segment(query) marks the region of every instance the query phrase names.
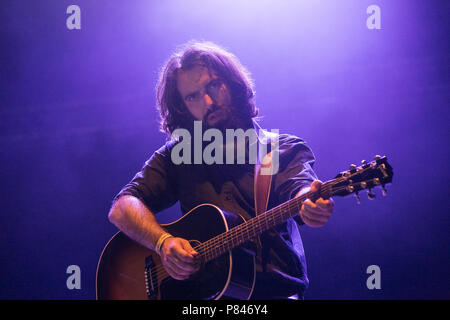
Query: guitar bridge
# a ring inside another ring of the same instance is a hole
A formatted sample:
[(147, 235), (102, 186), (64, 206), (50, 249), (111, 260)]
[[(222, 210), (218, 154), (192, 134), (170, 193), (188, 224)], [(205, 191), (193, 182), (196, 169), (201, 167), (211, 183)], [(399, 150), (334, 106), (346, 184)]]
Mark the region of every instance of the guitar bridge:
[(155, 265), (151, 255), (145, 258), (145, 279), (146, 291), (148, 298), (148, 299), (155, 300), (157, 297), (158, 292), (157, 277), (157, 273), (155, 269)]

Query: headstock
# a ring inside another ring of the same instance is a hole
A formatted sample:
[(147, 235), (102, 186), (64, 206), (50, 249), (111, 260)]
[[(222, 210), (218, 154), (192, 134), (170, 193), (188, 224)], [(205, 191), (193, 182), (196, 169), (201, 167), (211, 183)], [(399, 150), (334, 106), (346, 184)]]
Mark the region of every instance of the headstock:
[(382, 190), (382, 194), (386, 196), (386, 191), (385, 186), (392, 182), (393, 174), (393, 170), (387, 161), (387, 158), (377, 155), (372, 162), (368, 163), (365, 159), (361, 162), (361, 166), (351, 165), (349, 170), (341, 173), (337, 175), (329, 189), (332, 195), (342, 196), (346, 196), (354, 193), (359, 204), (359, 191), (364, 190), (368, 190), (368, 198), (372, 200), (376, 197), (372, 190), (375, 187), (380, 186)]

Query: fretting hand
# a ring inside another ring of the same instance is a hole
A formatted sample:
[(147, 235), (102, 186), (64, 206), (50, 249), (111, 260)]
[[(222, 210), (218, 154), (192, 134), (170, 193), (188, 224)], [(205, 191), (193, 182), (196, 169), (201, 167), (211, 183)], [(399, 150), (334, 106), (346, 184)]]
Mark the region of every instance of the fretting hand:
[[(306, 199), (303, 203), (301, 209), (299, 213), (302, 220), (305, 224), (311, 227), (320, 227), (324, 225), (329, 219), (333, 211), (334, 203), (332, 198), (325, 200), (321, 197), (314, 202), (310, 199)], [(310, 188), (310, 192), (317, 192), (322, 184), (321, 180), (314, 180)], [(304, 193), (305, 192), (300, 192), (297, 196)]]

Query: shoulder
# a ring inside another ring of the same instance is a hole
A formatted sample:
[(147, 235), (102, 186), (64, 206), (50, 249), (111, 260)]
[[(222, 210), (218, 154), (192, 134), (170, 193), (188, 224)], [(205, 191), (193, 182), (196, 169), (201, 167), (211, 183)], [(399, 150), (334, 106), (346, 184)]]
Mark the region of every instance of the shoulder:
[(160, 148), (156, 150), (154, 154), (157, 154), (163, 156), (169, 156), (170, 158), (170, 154), (173, 148), (177, 143), (177, 141), (173, 140), (167, 140)]
[(169, 160), (171, 159), (171, 155), (174, 150), (174, 147), (181, 142), (179, 140), (169, 139), (170, 140), (166, 140), (164, 144), (158, 149), (153, 153), (153, 157), (155, 156), (164, 158)]
[(294, 135), (285, 133), (282, 133), (278, 135), (278, 137), (280, 146), (283, 145), (289, 146), (290, 145), (305, 144), (305, 140)]
[(288, 153), (294, 152), (294, 153), (303, 151), (304, 152), (311, 152), (311, 150), (305, 140), (294, 135), (290, 134), (283, 133), (278, 135), (278, 144), (280, 152), (290, 152)]
[(286, 170), (291, 170), (298, 167), (299, 168), (303, 167), (305, 163), (309, 163), (312, 167), (315, 161), (315, 157), (312, 151), (304, 139), (300, 138), (297, 136), (291, 134), (287, 134), (283, 133), (278, 135), (278, 146), (276, 149), (278, 150), (279, 168), (279, 172), (283, 172)]
[(165, 167), (170, 166), (171, 160), (171, 152), (176, 142), (172, 140), (168, 141), (166, 141), (163, 145), (151, 154), (150, 158), (146, 161), (146, 165), (148, 165), (152, 167), (159, 167), (163, 166)]
[(285, 150), (293, 148), (297, 148), (306, 147), (306, 143), (303, 139), (291, 134), (285, 133), (278, 133), (278, 131), (272, 132), (274, 131), (268, 131), (260, 128), (259, 133), (259, 139), (260, 143), (265, 144), (270, 141), (272, 146), (278, 146), (280, 149)]

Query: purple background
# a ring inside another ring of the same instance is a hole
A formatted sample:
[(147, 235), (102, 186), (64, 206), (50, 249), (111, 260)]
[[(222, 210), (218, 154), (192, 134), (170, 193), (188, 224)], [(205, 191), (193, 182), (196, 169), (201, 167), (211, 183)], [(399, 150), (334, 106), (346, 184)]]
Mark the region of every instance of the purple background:
[[(395, 171), (394, 183), (388, 187), (388, 196), (370, 201), (364, 196), (359, 207), (353, 197), (336, 199), (335, 213), (325, 227), (318, 229), (301, 228), (311, 282), (306, 299), (450, 299), (449, 280), (449, 165), (448, 141), (449, 105), (449, 28), (450, 10), (449, 1), (383, 1), (379, 0), (325, 1), (240, 1), (233, 4), (227, 1), (128, 1), (121, 3), (103, 0), (2, 1), (0, 11), (0, 146), (1, 178), (0, 299), (95, 299), (95, 273), (100, 251), (116, 230), (107, 220), (107, 213), (113, 197), (166, 139), (158, 130), (158, 118), (155, 109), (154, 89), (159, 69), (175, 47), (191, 39), (214, 41), (230, 49), (252, 73), (256, 83), (257, 103), (263, 117), (262, 126), (267, 129), (275, 128), (305, 138), (317, 156), (316, 171), (322, 180), (330, 179), (353, 163), (372, 159), (375, 154), (386, 155)], [(82, 290), (67, 290), (66, 285), (66, 267), (72, 264), (80, 265), (82, 272)], [(66, 9), (72, 3), (81, 7), (81, 30), (67, 30)], [(381, 31), (366, 28), (367, 8), (372, 3), (381, 7)], [(368, 290), (366, 268), (373, 264), (381, 267), (381, 290)], [(158, 217), (167, 223), (179, 216), (177, 205)]]

